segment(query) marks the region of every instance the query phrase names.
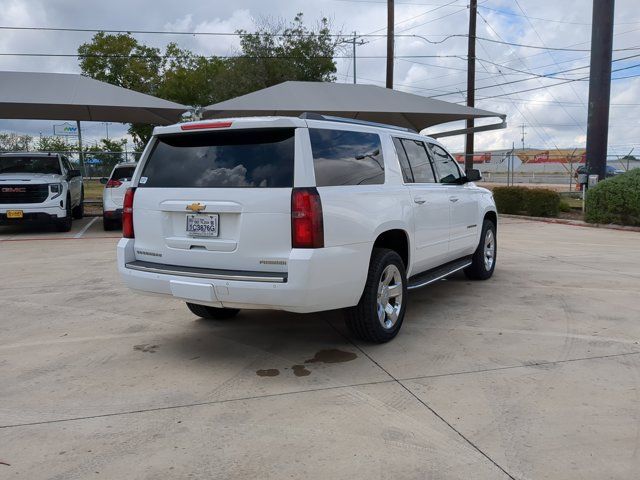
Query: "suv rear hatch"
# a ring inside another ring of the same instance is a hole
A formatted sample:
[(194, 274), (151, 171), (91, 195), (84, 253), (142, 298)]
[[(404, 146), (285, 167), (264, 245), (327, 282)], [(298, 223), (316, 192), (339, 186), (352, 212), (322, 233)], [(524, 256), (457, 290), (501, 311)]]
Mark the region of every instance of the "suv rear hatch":
[(285, 128), (264, 128), (212, 130), (161, 134), (156, 137), (141, 171), (134, 199), (133, 217), (135, 233), (135, 255), (137, 260), (178, 266), (244, 271), (286, 272), (291, 245), (291, 193), (294, 179), (295, 127)]

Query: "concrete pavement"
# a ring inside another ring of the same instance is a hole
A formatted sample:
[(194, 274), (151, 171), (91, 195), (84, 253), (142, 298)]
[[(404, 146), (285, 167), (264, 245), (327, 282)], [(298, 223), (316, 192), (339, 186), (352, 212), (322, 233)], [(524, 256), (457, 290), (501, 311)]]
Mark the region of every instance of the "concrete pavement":
[(462, 275), (410, 294), (410, 307), (401, 334), (389, 345), (369, 345), (349, 340), (339, 312), (303, 315), (275, 312), (243, 312), (234, 320), (212, 322), (196, 319), (180, 301), (134, 294), (121, 286), (115, 268), (115, 242), (96, 221), (80, 239), (42, 240), (21, 232), (0, 233), (0, 261), (3, 279), (0, 294), (0, 463), (0, 478), (50, 479), (87, 478), (297, 478), (572, 479), (635, 478), (640, 467), (640, 369), (640, 234), (509, 219), (500, 222), (498, 265), (493, 280), (469, 283)]

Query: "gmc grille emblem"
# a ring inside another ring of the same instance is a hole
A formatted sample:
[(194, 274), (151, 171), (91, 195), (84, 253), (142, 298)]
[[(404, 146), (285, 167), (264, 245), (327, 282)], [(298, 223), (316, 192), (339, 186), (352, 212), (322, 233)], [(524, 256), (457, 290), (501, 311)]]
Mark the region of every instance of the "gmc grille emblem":
[(26, 188), (22, 187), (4, 187), (0, 190), (4, 193), (26, 193)]

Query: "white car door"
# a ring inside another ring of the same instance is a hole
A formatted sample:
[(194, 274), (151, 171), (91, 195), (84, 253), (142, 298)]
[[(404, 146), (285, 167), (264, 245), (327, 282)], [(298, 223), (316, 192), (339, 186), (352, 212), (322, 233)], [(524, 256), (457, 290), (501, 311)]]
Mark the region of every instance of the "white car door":
[(479, 218), (478, 193), (472, 184), (459, 182), (464, 177), (455, 160), (440, 145), (429, 143), (429, 148), (440, 185), (446, 190), (450, 208), (450, 225), (449, 258), (453, 260), (473, 253), (477, 245), (478, 231), (482, 226)]
[(412, 275), (438, 266), (446, 262), (448, 257), (450, 210), (449, 194), (446, 186), (435, 183), (435, 176), (427, 153), (425, 144), (421, 141), (411, 139), (394, 137), (394, 143), (402, 169), (404, 181), (410, 191), (413, 202), (414, 218), (414, 253)]

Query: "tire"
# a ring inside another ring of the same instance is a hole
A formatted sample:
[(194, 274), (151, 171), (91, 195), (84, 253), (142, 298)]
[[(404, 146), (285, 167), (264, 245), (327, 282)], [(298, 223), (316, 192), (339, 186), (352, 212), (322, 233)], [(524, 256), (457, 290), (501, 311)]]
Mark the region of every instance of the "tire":
[[(404, 263), (401, 258), (395, 251), (382, 248), (374, 248), (371, 259), (367, 278), (364, 290), (359, 302), (356, 306), (345, 309), (346, 326), (353, 335), (362, 340), (375, 343), (384, 343), (393, 339), (398, 333), (402, 325), (406, 309), (407, 299), (407, 282)], [(383, 309), (382, 305), (386, 305), (394, 313), (390, 315)], [(397, 285), (401, 288), (389, 292), (388, 287)], [(383, 296), (379, 298), (380, 288)]]
[(116, 221), (106, 218), (103, 214), (103, 227), (104, 231), (110, 231), (115, 230), (118, 228), (118, 224)]
[(73, 208), (72, 212), (73, 216), (73, 219), (82, 219), (84, 216), (84, 190), (82, 189), (80, 202), (77, 206)]
[(477, 280), (484, 280), (488, 279), (492, 276), (495, 269), (497, 254), (497, 244), (496, 227), (493, 221), (488, 219), (484, 219), (479, 244), (472, 258), (472, 264), (463, 270), (468, 279)]
[(186, 302), (186, 304), (189, 310), (194, 314), (202, 318), (212, 320), (220, 320), (229, 319), (235, 317), (240, 311), (239, 309), (225, 308), (219, 308), (196, 304)]
[(72, 227), (72, 215), (71, 202), (69, 197), (67, 197), (66, 204), (66, 216), (61, 219), (56, 220), (55, 224), (57, 231), (62, 232), (69, 232)]

